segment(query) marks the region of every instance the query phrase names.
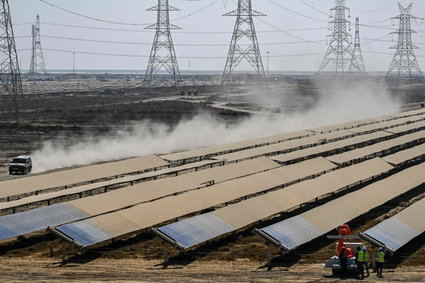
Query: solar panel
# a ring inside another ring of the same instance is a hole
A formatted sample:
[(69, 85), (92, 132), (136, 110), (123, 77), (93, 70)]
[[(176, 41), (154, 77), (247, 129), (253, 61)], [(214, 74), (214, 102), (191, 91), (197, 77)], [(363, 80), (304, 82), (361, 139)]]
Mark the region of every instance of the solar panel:
[[(424, 183), (425, 179), (423, 172), (425, 168), (425, 163), (423, 163), (404, 170), (391, 176), (367, 186), (357, 191), (350, 193), (316, 208), (310, 210), (295, 217), (287, 219), (264, 228), (258, 229), (259, 234), (266, 239), (273, 239), (276, 241), (269, 241), (285, 250), (291, 250), (330, 231), (336, 227), (349, 221), (382, 204)], [(294, 223), (297, 223), (297, 228), (303, 233), (299, 235), (293, 233)]]
[[(289, 166), (282, 167), (225, 182), (208, 187), (178, 195), (161, 199), (151, 202), (138, 205), (133, 207), (87, 219), (83, 221), (95, 226), (105, 234), (109, 235), (109, 239), (147, 228), (172, 219), (193, 213), (246, 196), (266, 191), (275, 188), (284, 184), (296, 181), (300, 179), (333, 169), (334, 165), (322, 158), (318, 158)], [(66, 234), (66, 236), (83, 246), (79, 238), (81, 233), (70, 235)], [(63, 226), (69, 229), (79, 224), (75, 223), (71, 223)], [(62, 225), (56, 229), (63, 233)]]
[(49, 226), (57, 225), (89, 217), (90, 215), (83, 211), (71, 205), (63, 203), (31, 210), (16, 214), (8, 215), (0, 217), (0, 240), (6, 239), (10, 238), (45, 229)]
[(389, 249), (392, 253), (396, 251), (416, 237), (425, 232), (425, 219), (422, 214), (425, 210), (425, 199), (423, 199), (410, 206), (391, 218), (387, 219), (362, 233), (359, 234), (367, 240), (380, 243), (387, 249)]
[(160, 232), (170, 237), (181, 246), (184, 248), (187, 248), (197, 244), (208, 240), (216, 237), (224, 233), (227, 233), (235, 230), (235, 228), (223, 220), (212, 213), (208, 213), (193, 217), (168, 225), (158, 228)]
[(422, 144), (405, 150), (399, 151), (393, 154), (382, 157), (384, 158), (382, 159), (389, 163), (397, 166), (406, 162), (412, 160), (423, 157), (425, 154), (425, 144)]
[[(260, 220), (296, 207), (315, 198), (335, 192), (389, 171), (393, 167), (378, 158), (352, 166), (335, 170), (313, 179), (295, 184), (282, 189), (235, 203), (208, 213), (196, 216), (174, 223), (158, 228), (158, 235), (165, 235), (164, 239), (171, 239), (170, 243), (184, 249), (200, 244), (206, 241), (233, 231), (243, 228)], [(199, 227), (198, 222), (207, 223), (206, 227), (201, 229), (202, 237), (198, 237), (199, 231)], [(207, 233), (202, 230), (211, 229), (212, 233)], [(215, 221), (210, 221), (210, 219), (214, 216)], [(229, 227), (234, 227), (230, 231)], [(186, 238), (191, 239), (186, 242)], [(214, 226), (216, 222), (218, 226)]]

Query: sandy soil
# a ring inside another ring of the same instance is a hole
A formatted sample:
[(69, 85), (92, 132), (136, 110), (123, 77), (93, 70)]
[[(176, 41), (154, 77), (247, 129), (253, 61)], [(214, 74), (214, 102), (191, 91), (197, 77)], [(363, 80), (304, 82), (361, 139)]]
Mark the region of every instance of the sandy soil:
[[(24, 282), (31, 281), (54, 282), (62, 281), (73, 282), (119, 281), (134, 282), (171, 282), (175, 281), (184, 282), (321, 282), (336, 282), (341, 280), (338, 276), (332, 276), (330, 271), (325, 269), (319, 264), (298, 264), (289, 268), (285, 267), (276, 267), (269, 271), (261, 263), (243, 260), (228, 262), (217, 261), (197, 262), (186, 265), (172, 264), (168, 266), (163, 266), (160, 261), (149, 261), (141, 259), (127, 259), (123, 260), (99, 259), (87, 262), (70, 262), (62, 264), (54, 259), (35, 259), (30, 257), (17, 259), (2, 257), (0, 261), (0, 269), (2, 282)], [(373, 274), (364, 281), (371, 282), (425, 282), (425, 271), (421, 268), (404, 267), (384, 270), (384, 278), (377, 278)], [(357, 281), (353, 276), (349, 276), (345, 282)], [(19, 274), (15, 270), (20, 270)]]

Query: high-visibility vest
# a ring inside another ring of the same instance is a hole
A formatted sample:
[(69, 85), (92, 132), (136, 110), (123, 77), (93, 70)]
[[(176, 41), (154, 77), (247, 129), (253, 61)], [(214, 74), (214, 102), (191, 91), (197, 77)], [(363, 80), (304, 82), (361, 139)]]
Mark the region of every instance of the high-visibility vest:
[(357, 261), (360, 262), (364, 262), (364, 252), (360, 250), (358, 253), (358, 256)]
[(364, 252), (364, 262), (368, 263), (369, 258), (369, 254), (367, 250)]
[(378, 256), (376, 261), (380, 263), (384, 263), (385, 261), (384, 256), (385, 258), (385, 253), (381, 251), (382, 252), (378, 252)]

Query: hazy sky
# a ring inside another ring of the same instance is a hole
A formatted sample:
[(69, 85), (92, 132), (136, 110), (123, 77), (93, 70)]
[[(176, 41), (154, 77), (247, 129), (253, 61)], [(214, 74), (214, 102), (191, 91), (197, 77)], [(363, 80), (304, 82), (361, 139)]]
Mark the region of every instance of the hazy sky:
[[(30, 64), (31, 32), (31, 25), (38, 13), (41, 18), (42, 45), (47, 69), (72, 69), (72, 51), (76, 52), (76, 69), (118, 69), (145, 70), (153, 38), (153, 31), (144, 30), (145, 25), (156, 22), (156, 13), (145, 10), (157, 4), (156, 0), (45, 0), (53, 4), (77, 13), (104, 20), (123, 23), (128, 25), (107, 23), (84, 18), (52, 7), (38, 0), (10, 0), (10, 5), (21, 69), (28, 69)], [(264, 13), (268, 16), (254, 19), (265, 69), (267, 65), (266, 55), (268, 50), (270, 56), (269, 65), (270, 70), (297, 71), (317, 71), (327, 47), (325, 42), (329, 18), (329, 9), (335, 5), (335, 0), (252, 0), (253, 9)], [(181, 71), (191, 70), (223, 70), (234, 25), (235, 17), (222, 17), (223, 14), (236, 8), (235, 2), (231, 0), (170, 0), (170, 4), (182, 10), (171, 14), (172, 22), (183, 29), (178, 31), (173, 31), (173, 39)], [(398, 14), (397, 0), (347, 0), (346, 4), (351, 10), (351, 21), (360, 16), (360, 23), (381, 27), (361, 27), (360, 34), (367, 71), (387, 71), (393, 55), (372, 53), (375, 52), (394, 53), (388, 48), (395, 45), (397, 36), (388, 34), (398, 27), (398, 22), (390, 19)], [(413, 21), (412, 26), (418, 33), (414, 35), (413, 40), (420, 49), (416, 50), (420, 66), (425, 70), (425, 21)], [(425, 0), (418, 0), (413, 3), (412, 14), (421, 17), (425, 17)], [(125, 42), (133, 44), (95, 42), (60, 39), (56, 37), (91, 40)], [(79, 52), (146, 56), (137, 57), (85, 54)], [(69, 25), (98, 28), (93, 29), (62, 26)], [(400, 0), (401, 5), (408, 5), (412, 1)], [(277, 28), (288, 32), (277, 32)], [(71, 52), (59, 52), (53, 50), (62, 50)], [(193, 46), (195, 45), (215, 45), (213, 46)], [(351, 31), (354, 37), (354, 25)], [(213, 57), (208, 59), (195, 57)], [(240, 68), (247, 69), (244, 64)]]

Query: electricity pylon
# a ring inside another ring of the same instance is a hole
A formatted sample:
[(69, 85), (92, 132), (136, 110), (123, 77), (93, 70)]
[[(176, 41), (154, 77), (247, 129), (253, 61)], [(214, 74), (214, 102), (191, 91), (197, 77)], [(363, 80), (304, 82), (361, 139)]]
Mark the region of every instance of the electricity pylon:
[[(362, 76), (366, 76), (366, 70), (364, 61), (361, 49), (360, 39), (359, 30), (359, 19), (357, 16), (355, 26), (355, 36), (353, 52), (353, 60), (357, 61), (359, 67), (360, 75)], [(354, 66), (353, 62), (351, 65), (350, 63), (350, 72), (353, 73), (355, 72)]]
[[(145, 28), (148, 29), (154, 29), (156, 30), (145, 76), (143, 86), (148, 87), (169, 86), (180, 87), (183, 83), (181, 79), (180, 73), (172, 39), (171, 34), (171, 30), (180, 28), (170, 23), (169, 14), (170, 11), (180, 11), (176, 8), (169, 5), (169, 0), (158, 0), (158, 5), (146, 10), (149, 11), (157, 11), (157, 23)], [(165, 70), (168, 74), (160, 74), (160, 70)]]
[(390, 49), (396, 49), (396, 51), (386, 76), (387, 81), (398, 85), (403, 78), (408, 79), (411, 85), (415, 82), (420, 83), (424, 83), (424, 78), (417, 60), (413, 50), (418, 48), (412, 44), (412, 33), (417, 33), (411, 29), (411, 19), (418, 19), (418, 18), (410, 14), (412, 5), (412, 3), (404, 9), (399, 2), (399, 5), (400, 14), (392, 19), (399, 20), (399, 30), (391, 33), (392, 34), (398, 34), (398, 43)]
[(350, 9), (345, 6), (345, 0), (335, 0), (336, 4), (334, 8), (330, 9), (331, 13), (334, 12), (333, 20), (329, 22), (330, 25), (333, 29), (333, 33), (327, 36), (329, 42), (328, 47), (320, 67), (319, 69), (319, 73), (331, 73), (334, 75), (345, 75), (350, 73), (349, 70), (351, 66), (353, 72), (361, 73), (359, 64), (355, 58), (352, 46), (352, 37), (347, 30), (347, 25), (351, 24), (346, 18), (346, 10), (349, 13)]
[(19, 114), (19, 107), (23, 99), (23, 92), (20, 72), (12, 24), (8, 0), (0, 0), (0, 75), (0, 98), (7, 106), (7, 110), (14, 113), (17, 123), (20, 119)]
[(253, 16), (266, 16), (252, 9), (251, 0), (238, 0), (238, 6), (237, 10), (224, 14), (224, 16), (236, 16), (236, 20), (224, 71), (221, 84), (225, 86), (231, 85), (237, 83), (238, 79), (233, 74), (233, 72), (243, 59), (247, 60), (254, 70), (259, 79), (264, 79), (265, 77), (264, 69), (260, 51), (253, 20)]
[(41, 45), (40, 30), (40, 19), (38, 14), (37, 16), (35, 25), (32, 25), (32, 54), (29, 73), (31, 75), (46, 73), (46, 69)]

